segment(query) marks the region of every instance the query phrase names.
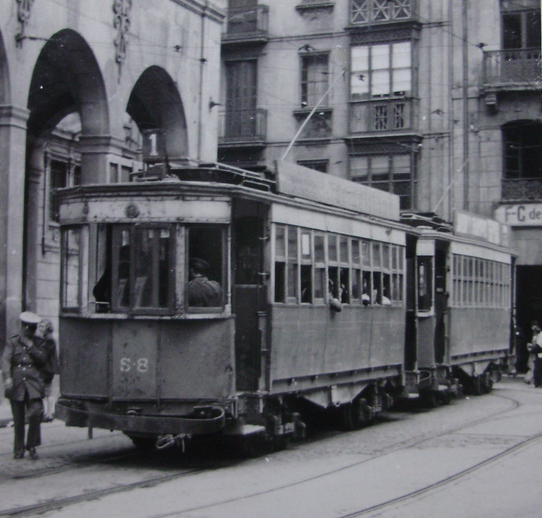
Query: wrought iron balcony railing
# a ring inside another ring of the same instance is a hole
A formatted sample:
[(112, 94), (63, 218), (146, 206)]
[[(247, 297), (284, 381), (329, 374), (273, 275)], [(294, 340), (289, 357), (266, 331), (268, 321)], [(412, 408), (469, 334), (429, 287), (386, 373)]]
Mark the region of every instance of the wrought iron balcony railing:
[(255, 109), (227, 110), (221, 112), (219, 118), (219, 143), (225, 143), (259, 141), (265, 141), (267, 134), (267, 110), (256, 108)]
[(483, 80), (485, 86), (528, 85), (536, 87), (542, 87), (541, 54), (541, 48), (536, 49), (528, 49), (489, 51), (484, 52), (484, 75)]
[(230, 39), (249, 38), (266, 36), (268, 32), (269, 22), (269, 8), (266, 4), (248, 7), (228, 10), (227, 20), (225, 26), (224, 39)]
[(529, 179), (502, 179), (502, 199), (510, 201), (542, 200), (542, 179)]
[(352, 24), (359, 25), (378, 24), (402, 21), (410, 20), (414, 19), (414, 16), (417, 0), (351, 0), (350, 20)]
[(351, 103), (350, 118), (350, 133), (361, 133), (387, 131), (395, 131), (410, 130), (416, 128), (415, 119), (416, 110), (412, 99), (400, 98), (402, 99), (382, 99), (358, 102)]

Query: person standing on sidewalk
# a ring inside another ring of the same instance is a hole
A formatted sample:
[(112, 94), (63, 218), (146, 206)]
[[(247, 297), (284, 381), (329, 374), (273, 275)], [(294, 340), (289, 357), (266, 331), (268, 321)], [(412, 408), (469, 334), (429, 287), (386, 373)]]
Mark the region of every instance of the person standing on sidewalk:
[(44, 392), (45, 396), (44, 401), (45, 405), (43, 422), (48, 422), (52, 421), (54, 417), (54, 412), (52, 398), (52, 382), (55, 375), (59, 373), (59, 366), (56, 343), (53, 337), (53, 325), (50, 320), (44, 319), (38, 324), (37, 329), (36, 336), (43, 339), (42, 347), (46, 354), (46, 362), (40, 371), (44, 385)]
[[(2, 356), (1, 368), (4, 382), (6, 398), (10, 399), (14, 424), (14, 459), (23, 459), (26, 448), (32, 460), (39, 458), (35, 448), (40, 445), (40, 425), (43, 414), (44, 385), (39, 371), (46, 361), (46, 354), (42, 347), (42, 339), (34, 336), (41, 317), (31, 312), (22, 312), (19, 317), (21, 324), (21, 333), (11, 336), (8, 340)], [(25, 445), (25, 412), (28, 419), (28, 431)]]

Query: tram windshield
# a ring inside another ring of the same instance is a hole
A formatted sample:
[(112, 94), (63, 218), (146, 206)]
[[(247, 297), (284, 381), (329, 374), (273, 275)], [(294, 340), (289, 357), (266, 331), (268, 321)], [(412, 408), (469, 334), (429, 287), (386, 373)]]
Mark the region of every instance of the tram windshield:
[[(90, 313), (169, 314), (180, 312), (222, 312), (224, 307), (224, 287), (225, 269), (223, 265), (225, 236), (225, 229), (216, 225), (185, 226), (173, 224), (98, 224), (87, 227), (64, 229), (63, 234), (63, 310), (72, 311), (86, 310)], [(82, 293), (88, 293), (88, 302), (83, 301)], [(88, 237), (88, 245), (81, 245)], [(88, 289), (84, 288), (88, 278)]]

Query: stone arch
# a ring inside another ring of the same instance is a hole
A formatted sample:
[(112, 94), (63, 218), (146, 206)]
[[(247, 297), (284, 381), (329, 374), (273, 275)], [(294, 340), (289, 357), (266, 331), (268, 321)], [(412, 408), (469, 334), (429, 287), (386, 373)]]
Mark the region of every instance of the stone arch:
[(64, 29), (52, 36), (44, 46), (37, 60), (32, 77), (28, 99), (28, 108), (30, 112), (28, 123), (28, 131), (31, 136), (38, 137), (54, 129), (61, 120), (71, 113), (77, 112), (81, 115), (82, 135), (105, 135), (109, 133), (109, 116), (106, 91), (101, 71), (92, 50), (83, 38), (73, 30)]
[[(49, 194), (52, 187), (58, 186), (58, 175), (46, 174), (50, 167), (50, 150), (60, 143), (70, 142), (70, 155), (65, 163), (70, 164), (74, 154), (80, 159), (81, 173), (74, 182), (75, 175), (66, 170), (64, 185), (105, 181), (107, 177), (107, 145), (110, 131), (109, 110), (104, 79), (92, 49), (80, 34), (70, 29), (63, 29), (50, 37), (41, 50), (34, 66), (29, 89), (27, 107), (29, 111), (26, 141), (25, 194), (23, 272), (23, 306), (47, 316), (56, 317), (58, 309), (58, 289), (52, 288), (52, 282), (59, 282), (60, 272), (58, 229), (51, 225), (52, 203)], [(79, 118), (80, 130), (68, 135), (59, 124), (69, 116)]]
[(181, 159), (186, 159), (188, 155), (188, 137), (186, 121), (183, 104), (175, 82), (163, 68), (156, 66), (151, 66), (142, 73), (134, 86), (128, 102), (126, 111), (134, 121), (141, 132), (152, 129), (161, 129), (164, 133), (167, 153), (170, 160)]

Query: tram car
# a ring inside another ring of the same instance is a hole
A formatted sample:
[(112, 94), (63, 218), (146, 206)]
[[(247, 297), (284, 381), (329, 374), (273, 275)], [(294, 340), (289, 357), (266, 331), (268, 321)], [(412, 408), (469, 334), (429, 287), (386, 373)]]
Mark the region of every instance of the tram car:
[(433, 215), (403, 214), (401, 219), (418, 230), (410, 245), (415, 248), (407, 252), (414, 257), (416, 290), (415, 317), (410, 316), (410, 330), (415, 326), (415, 335), (407, 337), (405, 344), (405, 370), (416, 373), (415, 382), (418, 394), (430, 405), (449, 401), (450, 397), (465, 390), (478, 395), (490, 391), (493, 385), (509, 367), (512, 340), (513, 318), (514, 269), (515, 257), (508, 247), (509, 239), (508, 227), (496, 221), (462, 211), (455, 211), (453, 226)]
[[(511, 314), (511, 254), (507, 249), (419, 224), (418, 220), (401, 221), (397, 196), (280, 161), (261, 174), (220, 165), (176, 169), (154, 181), (144, 174), (131, 183), (78, 186), (57, 192), (61, 230), (60, 395), (55, 414), (70, 426), (121, 430), (139, 447), (165, 446), (191, 438), (211, 435), (236, 438), (263, 437), (277, 442), (304, 433), (307, 417), (323, 413), (337, 419), (343, 429), (352, 429), (368, 421), (400, 397), (424, 394), (451, 394), (458, 389), (458, 375), (486, 381), (506, 362)], [(492, 280), (491, 296), (478, 283)], [(487, 272), (479, 280), (469, 267)], [(485, 307), (470, 311), (479, 301)]]

